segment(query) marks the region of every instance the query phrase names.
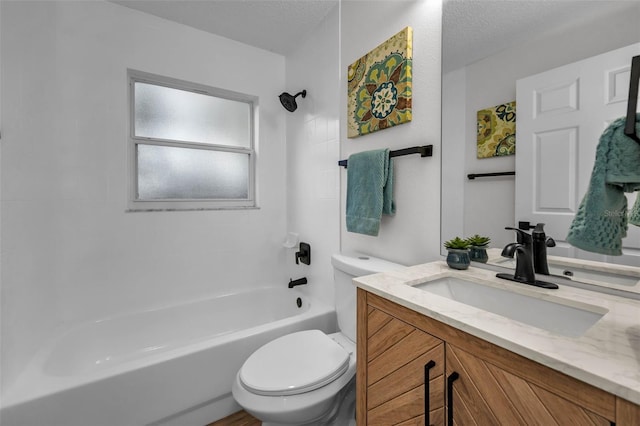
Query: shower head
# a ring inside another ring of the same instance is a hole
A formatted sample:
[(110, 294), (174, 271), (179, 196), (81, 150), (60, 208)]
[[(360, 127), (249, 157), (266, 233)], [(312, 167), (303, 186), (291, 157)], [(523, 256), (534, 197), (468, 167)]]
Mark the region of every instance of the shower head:
[(306, 90), (302, 90), (302, 91), (298, 93), (294, 96), (286, 92), (279, 95), (280, 102), (287, 111), (294, 112), (297, 108), (297, 104), (295, 98), (301, 95), (304, 99), (306, 96)]

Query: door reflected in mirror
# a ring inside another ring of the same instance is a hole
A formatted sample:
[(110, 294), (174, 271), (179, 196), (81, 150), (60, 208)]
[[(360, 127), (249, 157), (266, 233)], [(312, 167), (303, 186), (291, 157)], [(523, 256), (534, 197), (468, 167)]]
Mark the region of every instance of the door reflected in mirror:
[[(503, 228), (518, 225), (518, 221), (545, 222), (548, 235), (556, 239), (557, 245), (548, 250), (549, 255), (640, 266), (640, 230), (633, 229), (623, 241), (624, 256), (604, 256), (573, 248), (565, 240), (573, 216), (587, 189), (595, 157), (595, 146), (602, 131), (614, 118), (625, 115), (632, 55), (640, 55), (640, 1), (521, 1), (445, 0), (443, 8), (442, 136), (442, 241), (477, 234), (490, 236), (495, 249), (514, 241), (514, 233)], [(586, 61), (588, 72), (604, 76), (587, 59), (624, 48), (628, 58), (617, 65), (605, 58), (603, 66), (608, 70), (607, 79), (599, 88), (585, 76), (571, 76), (576, 86), (548, 92), (545, 107), (557, 110), (546, 133), (526, 122), (525, 114), (531, 120), (533, 103), (541, 101), (542, 89), (559, 89), (561, 84), (544, 81), (517, 90), (518, 81), (532, 81), (534, 76)], [(516, 101), (516, 154), (478, 159), (478, 111)], [(588, 113), (584, 124), (576, 125), (570, 108), (578, 109), (597, 101), (604, 107)], [(516, 171), (516, 175), (485, 177), (469, 180), (467, 174)], [(591, 140), (589, 145), (577, 136)], [(631, 206), (635, 198), (627, 197)]]

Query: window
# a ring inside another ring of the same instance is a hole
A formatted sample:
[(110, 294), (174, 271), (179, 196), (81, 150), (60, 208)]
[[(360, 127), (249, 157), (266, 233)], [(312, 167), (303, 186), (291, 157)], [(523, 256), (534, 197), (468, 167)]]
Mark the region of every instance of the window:
[(169, 210), (243, 208), (255, 206), (254, 181), (255, 162), (254, 139), (254, 106), (257, 101), (255, 97), (136, 71), (129, 70), (130, 102), (130, 127), (131, 185), (129, 206), (130, 210)]

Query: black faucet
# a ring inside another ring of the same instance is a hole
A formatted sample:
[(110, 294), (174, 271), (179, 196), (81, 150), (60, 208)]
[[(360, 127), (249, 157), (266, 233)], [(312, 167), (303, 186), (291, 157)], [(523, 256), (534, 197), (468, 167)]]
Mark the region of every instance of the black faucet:
[[(546, 247), (555, 247), (556, 244), (552, 237), (546, 237), (544, 229), (544, 223), (539, 223), (535, 225), (531, 225), (530, 222), (521, 221), (518, 225), (518, 230), (526, 230), (533, 229), (533, 230), (529, 239), (529, 245), (533, 258), (533, 264), (535, 273), (547, 275), (551, 275), (548, 268), (547, 253)], [(518, 237), (520, 240), (520, 233)]]
[(536, 280), (534, 270), (532, 249), (534, 240), (531, 235), (517, 228), (506, 227), (505, 229), (514, 230), (517, 234), (517, 243), (510, 243), (502, 250), (502, 256), (507, 257), (512, 257), (516, 254), (516, 267), (515, 274), (511, 275), (506, 273), (498, 273), (496, 277), (526, 284), (551, 289), (558, 289), (557, 284)]
[(507, 244), (503, 250), (502, 256), (507, 257), (513, 257), (515, 250), (515, 245), (520, 243), (531, 255), (533, 248), (533, 239), (531, 235), (519, 228), (505, 227), (505, 229), (510, 230), (514, 230), (516, 233), (516, 243)]
[(304, 277), (295, 280), (291, 279), (288, 285), (288, 288), (292, 288), (296, 286), (302, 285), (306, 285), (307, 283), (307, 278), (305, 277)]
[(555, 247), (555, 242), (551, 237), (547, 238), (544, 229), (544, 223), (538, 223), (532, 233), (533, 247), (533, 263), (535, 272), (541, 274), (550, 275), (548, 267), (546, 247)]

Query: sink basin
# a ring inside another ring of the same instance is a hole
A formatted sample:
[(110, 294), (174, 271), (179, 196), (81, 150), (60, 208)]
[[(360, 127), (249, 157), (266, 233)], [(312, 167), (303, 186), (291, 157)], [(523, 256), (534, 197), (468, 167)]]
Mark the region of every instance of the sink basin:
[(418, 284), (414, 287), (436, 295), (475, 307), (520, 322), (558, 334), (569, 337), (580, 337), (606, 313), (604, 309), (594, 306), (576, 307), (481, 284), (476, 282), (453, 277), (446, 277)]

